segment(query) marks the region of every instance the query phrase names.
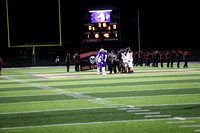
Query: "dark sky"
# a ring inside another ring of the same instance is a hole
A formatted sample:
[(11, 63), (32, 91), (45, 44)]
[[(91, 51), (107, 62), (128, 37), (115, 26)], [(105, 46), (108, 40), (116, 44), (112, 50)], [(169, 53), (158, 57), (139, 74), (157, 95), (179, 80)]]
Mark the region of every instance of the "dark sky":
[[(132, 46), (135, 47), (137, 44), (137, 10), (140, 10), (141, 41), (141, 49), (147, 50), (150, 49), (185, 49), (200, 48), (199, 41), (199, 15), (200, 9), (198, 6), (197, 2), (182, 2), (175, 3), (171, 1), (151, 2), (147, 2), (139, 0), (134, 1), (120, 0), (109, 1), (109, 0), (94, 1), (94, 0), (75, 1), (71, 1), (61, 0), (62, 27), (62, 40), (72, 42), (73, 46), (79, 44), (81, 40), (83, 24), (83, 14), (86, 8), (88, 8), (94, 5), (110, 5), (120, 7), (121, 21), (121, 32), (122, 40), (124, 40)], [(9, 51), (7, 48), (6, 9), (5, 6), (5, 0), (0, 0), (0, 54), (6, 50)], [(51, 29), (51, 31), (55, 31), (53, 35), (52, 32), (43, 33), (41, 32), (37, 34), (40, 35), (45, 35), (42, 37), (46, 38), (46, 41), (59, 41), (57, 36), (58, 34), (56, 28), (48, 24), (43, 24), (47, 26), (46, 30)], [(21, 43), (26, 43), (30, 41), (27, 38), (33, 37), (37, 38), (37, 35), (31, 35), (28, 31), (31, 31), (27, 27), (26, 22), (18, 28), (18, 32), (19, 31), (27, 31), (27, 37), (26, 37), (24, 32), (20, 34), (19, 32), (15, 35), (24, 37), (21, 41)], [(16, 5), (8, 5), (16, 8), (10, 11), (14, 13), (17, 9)], [(34, 15), (34, 13), (29, 13), (28, 21), (30, 21), (31, 15)], [(46, 10), (53, 5), (46, 4)], [(58, 20), (52, 19), (52, 23), (57, 23)], [(26, 16), (27, 11), (20, 10)], [(13, 42), (18, 38), (13, 37)], [(36, 18), (34, 19), (35, 23), (37, 23)], [(32, 26), (32, 30), (36, 29)], [(38, 42), (43, 41), (39, 39)], [(47, 2), (44, 0), (40, 0), (41, 1)]]

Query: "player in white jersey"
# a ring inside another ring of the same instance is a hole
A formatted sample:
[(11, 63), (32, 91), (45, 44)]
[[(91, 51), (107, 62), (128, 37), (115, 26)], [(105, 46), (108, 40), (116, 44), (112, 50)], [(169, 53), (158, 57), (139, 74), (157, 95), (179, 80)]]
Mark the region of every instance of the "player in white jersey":
[(105, 72), (106, 65), (107, 55), (107, 50), (104, 50), (101, 58), (102, 60), (102, 75), (107, 75)]
[(122, 55), (121, 59), (122, 57), (122, 63), (124, 71), (122, 72), (127, 73), (127, 66), (128, 66), (127, 62), (128, 64), (127, 60), (126, 51), (124, 50), (121, 51), (121, 57)]
[(127, 52), (126, 56), (127, 62), (128, 71), (129, 73), (133, 73), (133, 53), (130, 48), (131, 47), (127, 48)]

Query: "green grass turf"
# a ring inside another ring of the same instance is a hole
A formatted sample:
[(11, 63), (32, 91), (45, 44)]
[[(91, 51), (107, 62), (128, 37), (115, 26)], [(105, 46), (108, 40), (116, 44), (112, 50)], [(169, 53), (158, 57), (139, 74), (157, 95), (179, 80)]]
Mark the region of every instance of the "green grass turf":
[[(45, 125), (54, 124), (75, 123), (79, 123), (94, 122), (109, 121), (130, 120), (135, 120), (144, 119), (144, 115), (136, 115), (132, 112), (127, 112), (127, 110), (120, 110), (116, 108), (104, 108), (102, 109), (96, 109), (74, 110), (55, 111), (47, 112), (42, 112), (28, 113), (8, 114), (0, 115), (1, 119), (0, 123), (0, 127), (9, 127), (28, 126), (32, 126)], [(150, 106), (141, 107), (142, 110), (148, 109), (152, 111), (152, 112), (159, 111), (161, 115), (164, 114), (170, 114), (172, 115), (168, 117), (170, 118), (176, 117), (177, 115), (180, 117), (200, 117), (200, 114), (198, 113), (200, 108), (200, 104), (198, 105), (192, 105), (160, 106)], [(160, 118), (162, 117), (157, 117)], [(150, 119), (152, 118), (147, 118)]]
[[(132, 91), (116, 92), (92, 93), (84, 93), (82, 94), (87, 95), (96, 98), (103, 98), (120, 97), (129, 97), (146, 96), (151, 96), (168, 95), (173, 95), (190, 94), (200, 94), (200, 86), (199, 88), (195, 88), (173, 89), (155, 90)], [(68, 100), (75, 99), (74, 97), (65, 95), (63, 94), (60, 94), (56, 95), (48, 95), (30, 96), (26, 96), (8, 97), (0, 97), (0, 103), (11, 103), (20, 102), (43, 101), (60, 100)]]
[[(186, 132), (194, 132), (194, 130), (200, 129), (200, 127), (186, 128), (180, 128), (179, 125), (188, 125), (188, 123), (180, 124), (166, 124), (166, 122), (173, 121), (182, 121), (180, 120), (173, 120), (170, 118), (179, 117), (191, 117), (188, 119), (196, 122), (191, 124), (200, 125), (200, 115), (199, 111), (200, 103), (200, 64), (196, 63), (190, 64), (188, 69), (166, 68), (166, 64), (163, 68), (134, 67), (135, 73), (130, 75), (129, 74), (101, 76), (95, 74), (95, 70), (80, 72), (74, 72), (74, 68), (70, 68), (70, 73), (66, 73), (66, 67), (54, 67), (46, 68), (42, 67), (27, 69), (3, 69), (1, 78), (0, 79), (0, 132), (12, 132), (16, 133), (29, 132), (47, 132), (51, 133), (60, 132), (93, 133), (108, 132), (110, 133), (123, 132), (127, 133), (132, 132), (149, 132), (147, 133), (161, 132), (165, 133), (172, 132), (177, 132), (181, 133)], [(171, 115), (168, 117), (147, 118), (142, 115), (137, 115), (133, 112), (128, 112), (122, 108), (127, 105), (131, 105), (141, 108), (141, 110), (149, 110), (149, 112), (160, 112), (160, 115)], [(62, 74), (70, 75), (76, 77), (66, 78), (45, 79), (29, 76), (32, 75), (42, 75), (42, 77), (51, 74), (55, 75)], [(82, 99), (68, 95), (69, 92), (76, 93), (81, 96), (89, 96)], [(43, 125), (60, 124), (67, 124), (71, 124), (62, 126), (56, 125), (44, 128)], [(24, 127), (19, 129), (1, 129), (7, 127)], [(25, 126), (41, 126), (43, 127), (32, 127), (28, 128)], [(99, 98), (97, 99), (89, 99), (91, 98)], [(148, 119), (150, 121), (144, 121)]]
[(0, 103), (14, 103), (21, 102), (36, 101), (44, 101), (59, 100), (74, 99), (73, 97), (67, 96), (63, 94), (59, 95), (49, 95), (33, 96), (29, 96), (13, 97), (0, 97)]
[[(167, 120), (158, 120), (156, 121), (142, 121), (124, 122), (120, 122), (114, 123), (116, 122), (106, 123), (93, 124), (75, 125), (60, 126), (50, 127), (43, 127), (29, 128), (19, 129), (3, 130), (0, 132), (5, 133), (23, 133), (21, 132), (36, 133), (34, 132), (47, 133), (51, 132), (54, 133), (62, 133), (66, 132), (75, 133), (84, 133), (82, 132), (91, 133), (133, 133), (131, 132), (138, 133), (161, 133), (159, 132), (166, 133), (170, 133), (168, 132), (177, 133), (192, 133), (199, 128), (195, 127), (191, 128), (179, 128), (180, 125), (184, 125), (182, 124), (166, 124)], [(200, 120), (198, 119), (187, 119), (190, 121), (195, 121), (196, 123), (200, 123)], [(173, 122), (178, 120), (170, 120), (170, 122)]]

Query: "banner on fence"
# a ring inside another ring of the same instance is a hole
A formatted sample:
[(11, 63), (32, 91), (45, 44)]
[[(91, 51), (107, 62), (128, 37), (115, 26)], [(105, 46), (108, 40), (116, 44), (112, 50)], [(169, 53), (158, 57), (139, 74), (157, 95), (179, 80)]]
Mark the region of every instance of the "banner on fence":
[(98, 52), (99, 51), (93, 51), (91, 52), (80, 54), (81, 70), (82, 71), (96, 69), (97, 67), (96, 60), (96, 56)]

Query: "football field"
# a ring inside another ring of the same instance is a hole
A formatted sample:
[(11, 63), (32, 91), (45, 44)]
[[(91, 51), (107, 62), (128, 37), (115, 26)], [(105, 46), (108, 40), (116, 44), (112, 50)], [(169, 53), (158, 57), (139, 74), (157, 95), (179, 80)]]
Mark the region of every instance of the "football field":
[(109, 74), (105, 76), (100, 75), (96, 75), (96, 70), (85, 71), (81, 72), (75, 72), (72, 66), (69, 73), (66, 72), (66, 67), (45, 67), (23, 68), (15, 68), (3, 69), (0, 79), (0, 133), (76, 133), (162, 133), (187, 133), (200, 132), (200, 63), (190, 63), (188, 68), (166, 68), (166, 63), (163, 68), (134, 67), (134, 74)]

